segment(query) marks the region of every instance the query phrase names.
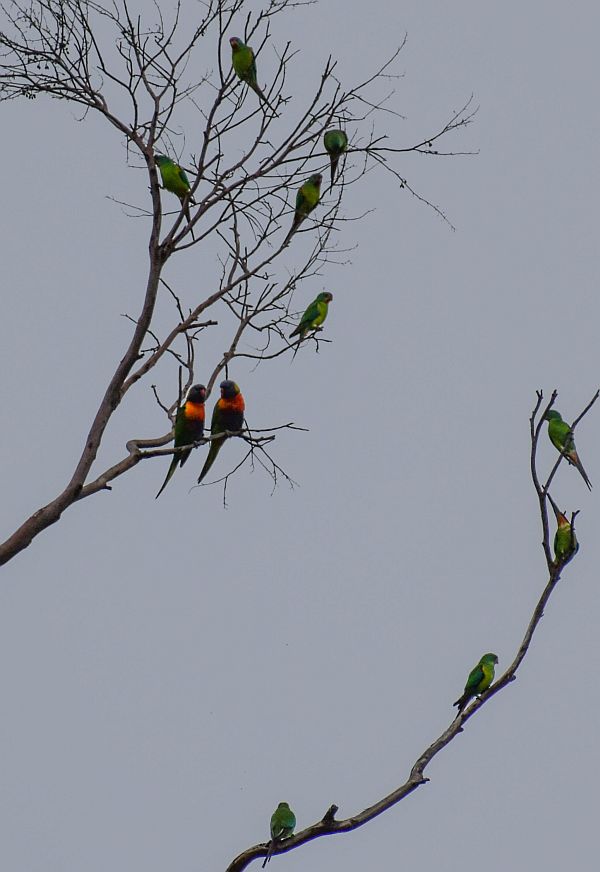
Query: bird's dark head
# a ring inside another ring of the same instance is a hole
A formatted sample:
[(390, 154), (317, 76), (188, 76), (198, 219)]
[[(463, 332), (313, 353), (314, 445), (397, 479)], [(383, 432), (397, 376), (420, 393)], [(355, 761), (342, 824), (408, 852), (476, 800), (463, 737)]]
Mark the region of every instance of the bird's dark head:
[(237, 396), (240, 392), (240, 388), (234, 381), (230, 380), (225, 380), (220, 383), (221, 397), (224, 399), (232, 399)]
[(289, 804), (286, 802), (281, 802), (278, 804), (278, 808), (281, 809), (289, 809)]
[(169, 162), (169, 158), (164, 155), (156, 155), (155, 158), (155, 163), (160, 167)]
[(187, 396), (187, 400), (193, 403), (204, 403), (206, 398), (206, 387), (200, 383), (196, 385), (192, 386)]
[(320, 188), (320, 187), (322, 180), (322, 175), (320, 174), (314, 174), (309, 178), (309, 182), (316, 186), (316, 187)]
[(552, 409), (547, 411), (545, 415), (545, 420), (550, 421), (554, 420), (558, 421), (562, 421), (562, 417), (558, 411)]
[(238, 37), (233, 37), (229, 38), (229, 42), (231, 47), (233, 51), (236, 51), (240, 49), (243, 45), (243, 44), (242, 40)]
[(486, 653), (481, 659), (481, 663), (494, 664), (498, 664), (498, 658), (496, 654), (492, 653)]
[(317, 300), (320, 302), (330, 303), (333, 299), (333, 294), (329, 292), (323, 292), (318, 295)]

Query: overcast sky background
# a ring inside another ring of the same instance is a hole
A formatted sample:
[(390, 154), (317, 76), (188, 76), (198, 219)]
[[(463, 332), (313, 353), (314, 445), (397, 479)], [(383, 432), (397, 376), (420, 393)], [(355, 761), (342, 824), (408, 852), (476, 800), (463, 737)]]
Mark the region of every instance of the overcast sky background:
[[(298, 309), (323, 288), (335, 293), (325, 334), (334, 342), (261, 367), (231, 370), (246, 396), (248, 422), (257, 428), (294, 420), (311, 431), (278, 435), (274, 455), (301, 487), (271, 489), (266, 476), (244, 470), (231, 482), (227, 511), (219, 487), (190, 490), (203, 459), (199, 451), (155, 503), (167, 460), (147, 461), (115, 483), (114, 489), (78, 504), (3, 570), (0, 588), (0, 858), (9, 872), (185, 872), (223, 869), (238, 852), (267, 837), (270, 814), (282, 798), (291, 803), (301, 828), (319, 819), (333, 801), (347, 818), (402, 784), (419, 753), (449, 724), (469, 669), (489, 649), (509, 665), (546, 579), (536, 501), (528, 473), (528, 420), (537, 388), (560, 389), (558, 408), (572, 420), (598, 386), (598, 180), (597, 37), (600, 15), (594, 5), (444, 3), (376, 1), (368, 5), (329, 0), (277, 21), (272, 39), (279, 46), (289, 39), (306, 54), (291, 81), (306, 99), (330, 51), (345, 82), (362, 79), (408, 35), (394, 107), (408, 119), (390, 117), (381, 126), (399, 146), (434, 132), (473, 92), (481, 108), (476, 124), (447, 142), (459, 150), (481, 149), (477, 157), (405, 157), (396, 164), (412, 185), (447, 211), (456, 233), (379, 171), (346, 191), (344, 209), (349, 215), (376, 207), (364, 221), (344, 226), (345, 242), (358, 244), (349, 267), (330, 267), (299, 292)], [(4, 317), (0, 323), (0, 381), (4, 406), (1, 529), (5, 534), (62, 489), (72, 472), (96, 406), (131, 334), (122, 312), (137, 313), (146, 277), (146, 228), (106, 197), (145, 203), (146, 178), (127, 165), (122, 141), (99, 117), (80, 122), (66, 104), (40, 99), (3, 104), (4, 206), (1, 215)], [(595, 409), (578, 431), (577, 446), (595, 489), (590, 495), (575, 471), (561, 467), (553, 493), (563, 509), (577, 509), (581, 550), (556, 591), (517, 681), (490, 702), (429, 768), (431, 783), (376, 820), (350, 835), (319, 840), (272, 861), (280, 869), (343, 872), (392, 867), (422, 871), (591, 868), (597, 855), (596, 831), (600, 695), (597, 678), (600, 419)], [(101, 457), (107, 465), (121, 457), (125, 440), (167, 430), (147, 384), (131, 392), (107, 434)], [(195, 251), (166, 271), (191, 298), (216, 272), (214, 257)], [(205, 381), (226, 340), (214, 332), (196, 376)], [(176, 371), (169, 367), (152, 377), (170, 401), (176, 392)], [(218, 458), (220, 472), (242, 455), (242, 445), (229, 443)], [(266, 47), (259, 77), (267, 81), (276, 56)], [(544, 470), (555, 458), (545, 438), (539, 453)]]

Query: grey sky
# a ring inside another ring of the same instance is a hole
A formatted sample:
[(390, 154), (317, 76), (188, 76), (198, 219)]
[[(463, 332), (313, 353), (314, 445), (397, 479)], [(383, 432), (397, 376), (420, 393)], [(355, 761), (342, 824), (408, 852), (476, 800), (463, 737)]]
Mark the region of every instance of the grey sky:
[[(273, 453), (300, 488), (279, 487), (271, 498), (267, 476), (243, 470), (231, 483), (227, 511), (219, 487), (191, 490), (203, 455), (194, 456), (155, 503), (167, 461), (148, 461), (115, 483), (114, 490), (79, 504), (4, 569), (0, 591), (0, 653), (3, 712), (0, 721), (0, 857), (9, 872), (104, 872), (222, 870), (238, 852), (267, 836), (269, 815), (281, 798), (291, 802), (301, 827), (318, 820), (333, 801), (347, 817), (399, 786), (422, 749), (448, 724), (468, 671), (485, 650), (497, 651), (502, 669), (512, 658), (546, 578), (535, 501), (528, 475), (528, 419), (537, 388), (560, 389), (558, 408), (572, 419), (598, 385), (597, 38), (600, 15), (592, 3), (504, 5), (418, 2), (357, 4), (328, 0), (275, 27), (274, 42), (291, 40), (307, 52), (304, 85), (307, 96), (328, 53), (339, 58), (338, 75), (354, 82), (373, 70), (408, 32), (394, 107), (408, 118), (379, 123), (399, 146), (432, 132), (473, 93), (481, 109), (475, 125), (448, 142), (458, 150), (481, 149), (477, 157), (409, 157), (396, 165), (414, 187), (446, 211), (456, 233), (379, 171), (344, 195), (347, 216), (375, 207), (375, 213), (343, 228), (344, 244), (359, 244), (346, 268), (332, 267), (299, 292), (298, 308), (324, 287), (334, 293), (326, 335), (333, 343), (257, 369), (236, 367), (251, 426), (297, 422), (311, 431), (278, 435)], [(4, 532), (65, 486), (100, 396), (130, 333), (122, 312), (136, 313), (146, 275), (146, 230), (105, 196), (143, 203), (145, 178), (127, 166), (120, 138), (93, 116), (78, 125), (66, 104), (41, 100), (2, 105), (5, 172), (2, 226), (5, 317), (0, 324), (1, 385), (7, 419), (0, 433)], [(595, 410), (578, 431), (578, 448), (596, 490), (590, 495), (575, 472), (560, 468), (553, 494), (563, 508), (582, 510), (577, 526), (582, 547), (552, 600), (517, 682), (492, 700), (430, 768), (432, 783), (354, 834), (321, 840), (273, 861), (278, 869), (350, 872), (367, 869), (476, 870), (594, 868), (600, 703), (597, 678), (599, 419)], [(126, 438), (163, 433), (165, 422), (147, 387), (132, 391), (107, 435), (101, 459), (120, 458)], [(167, 271), (191, 295), (216, 264), (195, 251)], [(241, 456), (241, 445), (228, 444), (218, 459), (221, 472)], [(168, 399), (177, 387), (172, 368), (154, 377)], [(217, 332), (207, 338), (207, 371), (225, 341)], [(555, 456), (545, 440), (539, 456), (549, 464)]]

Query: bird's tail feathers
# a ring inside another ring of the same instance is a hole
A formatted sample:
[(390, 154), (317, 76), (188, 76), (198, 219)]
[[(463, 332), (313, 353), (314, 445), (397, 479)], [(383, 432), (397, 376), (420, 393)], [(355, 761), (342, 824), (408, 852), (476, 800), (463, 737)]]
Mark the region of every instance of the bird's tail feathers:
[(275, 840), (273, 838), (269, 843), (268, 850), (265, 858), (262, 865), (262, 868), (264, 868), (271, 858), (275, 844)]
[(211, 440), (208, 454), (199, 477), (198, 481), (199, 485), (208, 473), (214, 462), (224, 442), (227, 437), (220, 438)]
[(180, 460), (180, 454), (174, 454), (166, 476), (164, 481), (160, 489), (156, 495), (155, 499), (157, 499), (163, 491), (172, 477), (175, 471)]
[(590, 491), (592, 490), (592, 485), (578, 456), (577, 452), (573, 450), (566, 455), (568, 460), (571, 465), (575, 466), (584, 480), (587, 486)]

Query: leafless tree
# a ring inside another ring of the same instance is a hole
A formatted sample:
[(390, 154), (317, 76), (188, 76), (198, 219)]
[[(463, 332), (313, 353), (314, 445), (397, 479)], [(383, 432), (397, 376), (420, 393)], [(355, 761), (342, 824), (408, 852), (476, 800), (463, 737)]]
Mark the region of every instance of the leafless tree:
[[(376, 123), (391, 111), (393, 64), (400, 50), (364, 81), (348, 86), (337, 79), (335, 60), (326, 58), (308, 105), (298, 106), (286, 90), (286, 75), (300, 52), (290, 43), (272, 46), (270, 31), (274, 16), (293, 15), (296, 7), (311, 5), (312, 0), (266, 0), (261, 11), (251, 13), (247, 0), (210, 0), (185, 6), (178, 2), (168, 21), (157, 3), (138, 15), (129, 0), (9, 0), (4, 6), (0, 37), (0, 100), (46, 97), (64, 100), (102, 116), (126, 142), (129, 163), (146, 169), (149, 191), (149, 204), (124, 204), (131, 213), (147, 221), (149, 228), (147, 279), (129, 342), (100, 401), (72, 476), (61, 493), (26, 519), (0, 547), (0, 564), (9, 561), (77, 501), (111, 487), (109, 483), (144, 459), (173, 453), (174, 448), (159, 449), (173, 438), (171, 432), (149, 439), (129, 439), (126, 455), (101, 472), (91, 470), (112, 415), (135, 383), (147, 377), (159, 363), (174, 362), (184, 374), (177, 397), (162, 405), (171, 425), (182, 395), (196, 379), (194, 355), (206, 329), (229, 331), (224, 338), (225, 353), (209, 369), (207, 391), (237, 357), (254, 358), (259, 363), (292, 353), (297, 345), (287, 339), (293, 293), (298, 285), (343, 256), (342, 223), (361, 216), (341, 217), (340, 204), (347, 186), (357, 183), (374, 167), (384, 167), (415, 197), (423, 199), (392, 165), (398, 153), (456, 154), (437, 150), (443, 140), (471, 123), (475, 111), (470, 100), (434, 132), (407, 146), (395, 146), (376, 131)], [(290, 245), (306, 233), (312, 248), (299, 267), (278, 275), (277, 262), (285, 262), (286, 236), (293, 215), (295, 191), (308, 175), (329, 165), (321, 138), (331, 125), (347, 129), (351, 140), (337, 184), (322, 194), (319, 206), (300, 226)], [(220, 273), (208, 277), (192, 308), (183, 309), (180, 293), (166, 281), (167, 262), (189, 248), (199, 252), (208, 240), (220, 248)], [(277, 56), (275, 72), (264, 86), (270, 110), (233, 73), (228, 40), (235, 27), (253, 47), (261, 67), (267, 48)], [(174, 194), (162, 193), (155, 156), (167, 153), (189, 173), (191, 190), (178, 209)], [(201, 133), (190, 152), (178, 118), (183, 102), (197, 111)], [(155, 308), (160, 292), (171, 296), (173, 307), (172, 327), (160, 336), (154, 328)], [(263, 462), (276, 483), (279, 469), (262, 444), (247, 432), (252, 457)], [(210, 314), (217, 303), (225, 302), (232, 317), (222, 326)], [(196, 79), (189, 72), (205, 68), (208, 58), (213, 67)]]

